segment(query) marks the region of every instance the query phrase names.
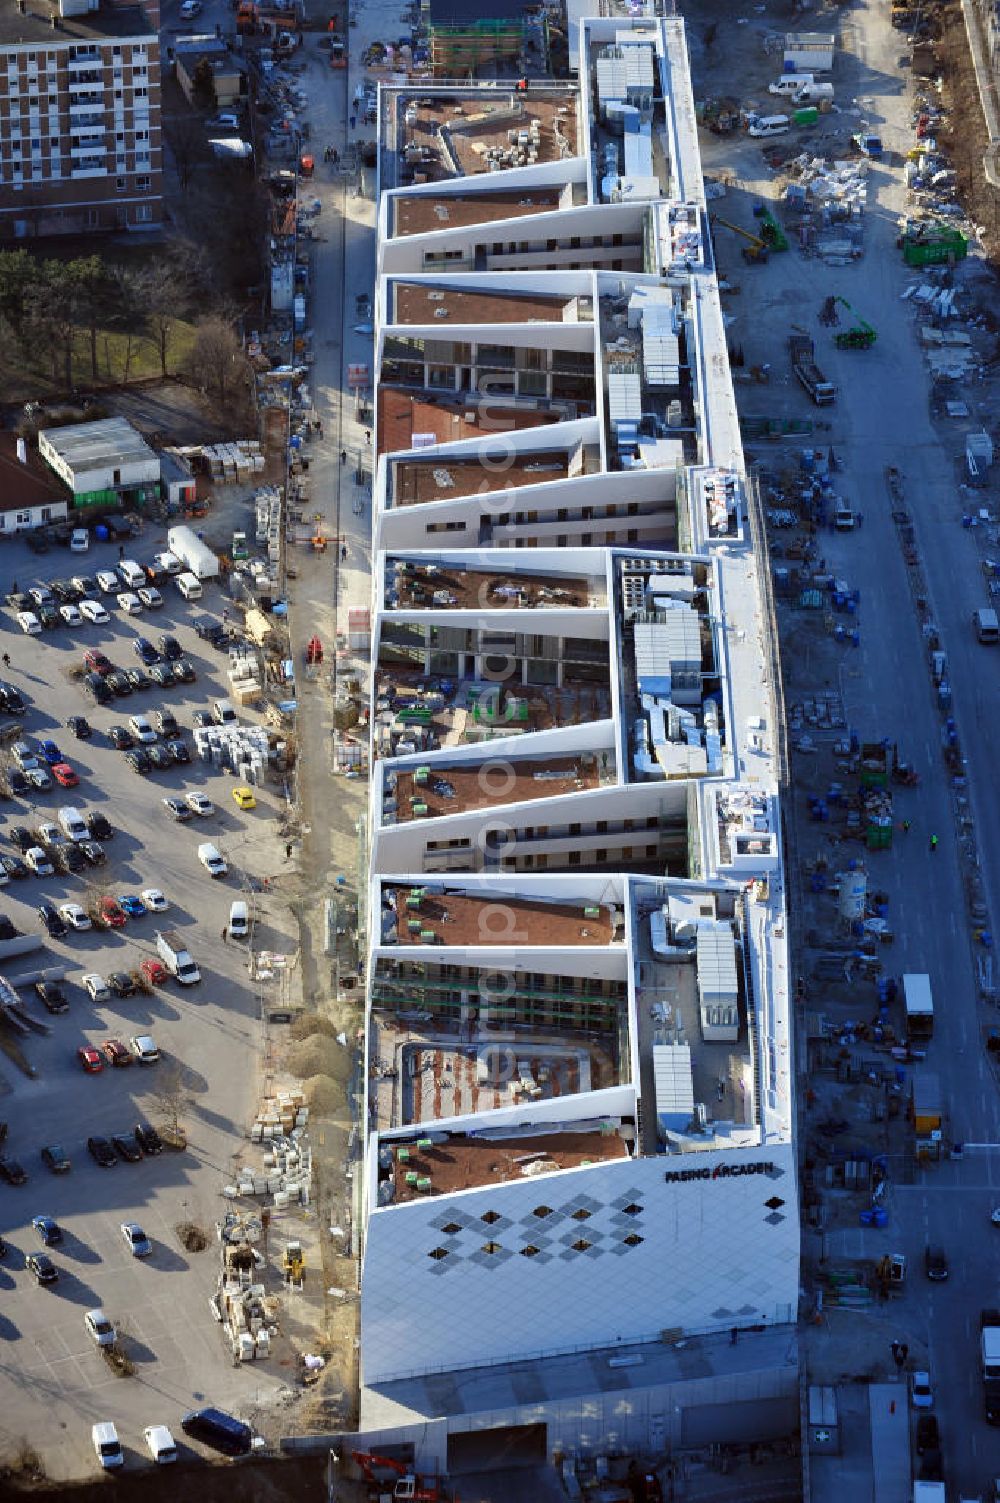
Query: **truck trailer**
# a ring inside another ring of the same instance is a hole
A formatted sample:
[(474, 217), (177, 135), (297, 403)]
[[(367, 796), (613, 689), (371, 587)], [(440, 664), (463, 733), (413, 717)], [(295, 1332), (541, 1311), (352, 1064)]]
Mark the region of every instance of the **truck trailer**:
[(217, 577), (220, 571), (219, 557), (190, 527), (183, 525), (169, 527), (167, 535), (167, 549), (183, 562), (188, 570), (201, 580)]
[(836, 390), (834, 384), (826, 379), (816, 363), (813, 340), (807, 335), (792, 334), (789, 338), (789, 348), (793, 369), (795, 374), (816, 405), (827, 405), (835, 402)]
[(925, 973), (905, 973), (902, 979), (906, 1020), (907, 1038), (912, 1041), (927, 1040), (933, 1036), (934, 1014), (932, 993), (929, 975)]
[(169, 973), (183, 985), (192, 985), (198, 983), (201, 978), (200, 973), (184, 943), (183, 939), (176, 930), (156, 931), (156, 943), (157, 951)]
[(982, 1309), (980, 1320), (981, 1342), (981, 1362), (984, 1387), (985, 1415), (987, 1422), (992, 1425), (1000, 1424), (1000, 1309)]

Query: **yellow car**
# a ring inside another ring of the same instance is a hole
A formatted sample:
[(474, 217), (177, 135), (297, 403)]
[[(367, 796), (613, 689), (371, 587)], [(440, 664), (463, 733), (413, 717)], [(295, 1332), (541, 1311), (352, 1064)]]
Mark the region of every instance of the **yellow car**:
[(240, 809), (247, 810), (253, 810), (256, 806), (256, 800), (253, 792), (251, 788), (244, 785), (233, 787), (232, 793), (232, 797)]

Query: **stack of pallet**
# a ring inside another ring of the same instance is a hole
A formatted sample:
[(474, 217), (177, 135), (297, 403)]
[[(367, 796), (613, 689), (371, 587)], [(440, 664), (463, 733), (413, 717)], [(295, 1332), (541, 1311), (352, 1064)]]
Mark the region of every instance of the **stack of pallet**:
[(262, 1099), (250, 1133), (251, 1142), (268, 1142), (291, 1135), (295, 1128), (303, 1129), (308, 1121), (308, 1111), (302, 1091), (298, 1089), (278, 1090)]

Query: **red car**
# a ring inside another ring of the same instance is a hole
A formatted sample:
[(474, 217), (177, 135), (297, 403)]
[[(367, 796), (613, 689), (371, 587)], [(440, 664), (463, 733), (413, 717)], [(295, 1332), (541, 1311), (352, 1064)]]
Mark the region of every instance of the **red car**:
[(84, 663), (88, 670), (92, 671), (104, 676), (111, 672), (114, 666), (104, 653), (96, 649), (88, 649), (84, 655)]
[(163, 963), (155, 959), (147, 959), (142, 962), (139, 968), (140, 973), (147, 983), (154, 986), (166, 983), (168, 973)]
[(117, 928), (124, 927), (127, 921), (125, 912), (115, 898), (109, 896), (105, 896), (100, 899), (98, 909), (99, 921), (105, 928)]
[(94, 1046), (79, 1046), (77, 1050), (77, 1057), (84, 1071), (88, 1073), (100, 1073), (103, 1068), (103, 1060), (100, 1052)]
[(70, 764), (66, 762), (58, 762), (52, 766), (51, 771), (53, 776), (59, 785), (66, 788), (78, 786), (79, 778)]
[(131, 1055), (127, 1047), (121, 1040), (112, 1038), (104, 1041), (101, 1047), (105, 1058), (110, 1065), (122, 1067), (127, 1066), (131, 1063)]

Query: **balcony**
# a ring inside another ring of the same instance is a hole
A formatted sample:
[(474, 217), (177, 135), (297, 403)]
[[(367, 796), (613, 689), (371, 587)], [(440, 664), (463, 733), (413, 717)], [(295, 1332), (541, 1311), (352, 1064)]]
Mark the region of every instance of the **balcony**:
[(86, 68), (100, 67), (102, 60), (100, 50), (96, 47), (92, 47), (85, 50), (79, 49), (68, 59), (67, 66), (70, 71)]

